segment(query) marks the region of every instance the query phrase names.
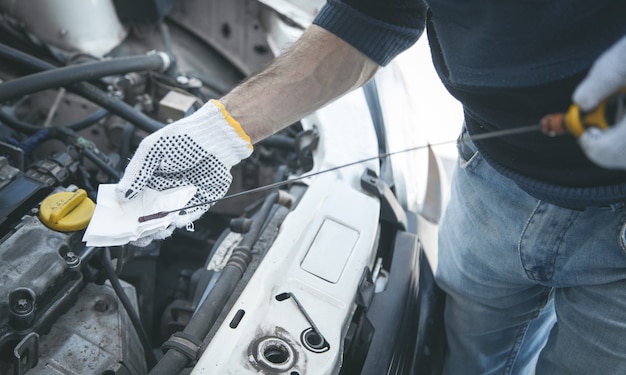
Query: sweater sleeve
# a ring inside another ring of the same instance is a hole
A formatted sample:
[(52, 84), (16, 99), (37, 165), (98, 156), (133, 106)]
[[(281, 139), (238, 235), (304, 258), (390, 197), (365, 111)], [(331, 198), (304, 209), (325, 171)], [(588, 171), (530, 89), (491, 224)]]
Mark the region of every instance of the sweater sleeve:
[(327, 30), (341, 38), (380, 65), (385, 66), (397, 55), (415, 43), (424, 31), (427, 6), (422, 0), (386, 0), (382, 1), (362, 0), (329, 0), (319, 12), (313, 23)]

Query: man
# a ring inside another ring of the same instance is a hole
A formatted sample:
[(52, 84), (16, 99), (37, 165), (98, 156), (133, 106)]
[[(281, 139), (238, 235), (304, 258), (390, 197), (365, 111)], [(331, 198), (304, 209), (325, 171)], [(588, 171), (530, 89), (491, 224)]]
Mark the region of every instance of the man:
[[(118, 187), (122, 199), (131, 199), (146, 186), (162, 189), (192, 183), (199, 188), (194, 203), (222, 197), (230, 182), (229, 168), (250, 154), (253, 144), (370, 79), (378, 69), (415, 42), (426, 27), (436, 68), (447, 89), (464, 104), (466, 122), (459, 146), (460, 161), (453, 177), (451, 199), (441, 224), (437, 282), (447, 294), (445, 320), (448, 345), (444, 372), (452, 374), (524, 373), (551, 374), (626, 373), (626, 318), (626, 245), (624, 240), (626, 188), (626, 121), (605, 132), (588, 130), (578, 142), (572, 135), (552, 138), (539, 133), (496, 138), (473, 143), (467, 136), (535, 123), (545, 114), (565, 111), (573, 100), (584, 110), (593, 109), (599, 102), (626, 84), (626, 21), (626, 2), (615, 0), (579, 1), (429, 0), (427, 5), (418, 0), (329, 0), (312, 25), (286, 53), (219, 101), (209, 102), (196, 113), (153, 134), (142, 142)], [(178, 227), (201, 216), (204, 208), (179, 216)], [(169, 236), (173, 227), (158, 236)]]

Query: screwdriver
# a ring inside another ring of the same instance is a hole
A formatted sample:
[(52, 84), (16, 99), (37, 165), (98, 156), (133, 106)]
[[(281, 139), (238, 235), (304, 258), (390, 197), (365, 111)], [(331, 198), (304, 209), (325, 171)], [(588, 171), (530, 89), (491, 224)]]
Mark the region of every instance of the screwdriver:
[(604, 130), (620, 121), (626, 113), (626, 89), (623, 90), (601, 102), (596, 108), (588, 112), (582, 111), (578, 105), (572, 104), (565, 113), (556, 113), (547, 115), (542, 118), (540, 122), (541, 129), (546, 135), (554, 136), (569, 133), (573, 135), (577, 138), (581, 136), (585, 131), (591, 127), (596, 127)]

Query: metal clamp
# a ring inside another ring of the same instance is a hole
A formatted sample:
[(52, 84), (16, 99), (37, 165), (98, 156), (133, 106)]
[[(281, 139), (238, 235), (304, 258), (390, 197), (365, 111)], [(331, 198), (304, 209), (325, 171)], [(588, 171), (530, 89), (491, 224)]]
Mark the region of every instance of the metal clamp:
[(203, 342), (197, 338), (192, 335), (182, 332), (176, 332), (170, 336), (170, 339), (163, 344), (161, 348), (164, 353), (168, 350), (173, 349), (181, 353), (191, 360), (191, 361), (195, 361), (198, 357), (201, 348), (203, 344)]

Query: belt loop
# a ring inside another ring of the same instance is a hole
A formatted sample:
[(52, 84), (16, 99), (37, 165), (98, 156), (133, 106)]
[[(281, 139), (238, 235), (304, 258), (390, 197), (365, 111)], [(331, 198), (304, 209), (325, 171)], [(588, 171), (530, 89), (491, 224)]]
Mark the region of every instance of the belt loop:
[(610, 204), (597, 206), (598, 208), (603, 209), (609, 209), (614, 212), (615, 212), (625, 207), (625, 202), (618, 202), (616, 203)]

